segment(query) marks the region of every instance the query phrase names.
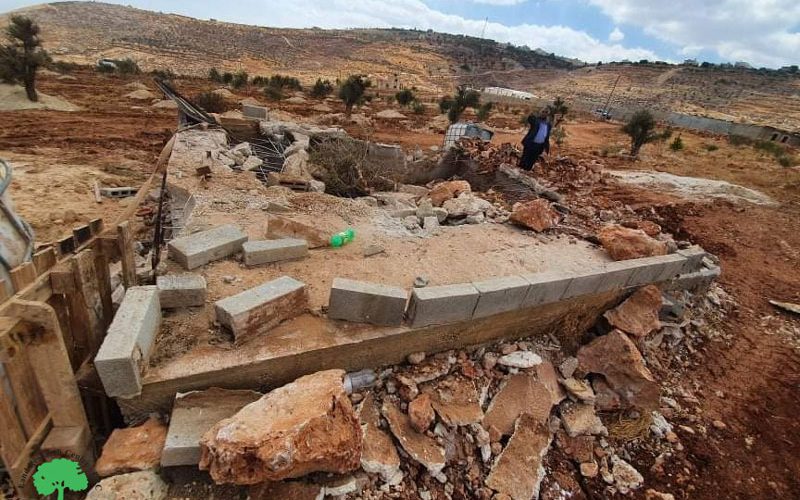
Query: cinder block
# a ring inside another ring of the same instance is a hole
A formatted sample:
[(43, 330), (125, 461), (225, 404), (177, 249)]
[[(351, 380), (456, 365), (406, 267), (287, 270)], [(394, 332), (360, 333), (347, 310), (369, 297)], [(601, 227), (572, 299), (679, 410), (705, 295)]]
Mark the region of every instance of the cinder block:
[(141, 368), (147, 364), (152, 346), (161, 324), (161, 312), (157, 287), (153, 286), (142, 286), (128, 289), (94, 361), (96, 368), (104, 387), (106, 394), (112, 397), (131, 397), (141, 393)]
[(131, 187), (111, 187), (109, 188), (101, 188), (100, 191), (101, 195), (106, 197), (113, 198), (123, 198), (133, 196), (137, 194), (137, 188)]
[(254, 266), (274, 262), (305, 258), (308, 254), (308, 244), (306, 240), (290, 238), (285, 239), (248, 241), (243, 244), (244, 261), (246, 266)]
[(473, 317), (477, 318), (489, 316), (521, 308), (523, 302), (527, 295), (530, 284), (526, 279), (520, 276), (509, 276), (507, 277), (499, 277), (487, 280), (477, 282), (473, 282), (473, 286), (477, 289), (480, 295), (477, 304), (473, 313)]
[(408, 293), (402, 288), (339, 278), (335, 278), (331, 289), (328, 312), (329, 318), (357, 322), (369, 323), (379, 325), (400, 325), (403, 320)]
[(691, 247), (677, 251), (677, 254), (685, 257), (687, 260), (680, 273), (687, 273), (700, 270), (703, 266), (703, 258), (706, 257), (707, 253), (703, 248), (697, 245), (690, 246)]
[(522, 303), (522, 307), (530, 307), (559, 301), (563, 296), (574, 277), (574, 273), (555, 271), (548, 271), (546, 272), (522, 275), (530, 284), (525, 298)]
[(437, 324), (444, 324), (471, 319), (479, 298), (479, 291), (471, 284), (454, 284), (450, 285), (417, 288), (413, 290), (409, 309), (409, 315), (412, 327), (419, 327)]
[(215, 260), (221, 259), (241, 251), (242, 245), (248, 239), (247, 235), (234, 225), (223, 225), (208, 230), (175, 239), (169, 242), (168, 247), (170, 257), (187, 269), (194, 269)]
[(246, 104), (242, 104), (242, 113), (244, 117), (257, 119), (264, 120), (268, 119), (268, 108), (261, 106), (252, 105)]
[(167, 275), (157, 277), (156, 283), (159, 293), (159, 300), (162, 308), (174, 308), (203, 306), (205, 302), (207, 286), (206, 281), (203, 276), (195, 274), (183, 274), (179, 275)]
[(218, 322), (232, 331), (237, 342), (258, 333), (269, 330), (283, 321), (299, 315), (306, 311), (308, 307), (308, 296), (305, 284), (290, 277), (284, 276), (230, 297), (215, 302), (215, 313)]
[(200, 458), (200, 439), (211, 427), (223, 419), (231, 417), (245, 406), (259, 399), (262, 395), (257, 392), (246, 390), (229, 390), (217, 388), (212, 388), (202, 391), (197, 391), (181, 394), (177, 393), (170, 420), (169, 427), (161, 457), (161, 466), (197, 465)]

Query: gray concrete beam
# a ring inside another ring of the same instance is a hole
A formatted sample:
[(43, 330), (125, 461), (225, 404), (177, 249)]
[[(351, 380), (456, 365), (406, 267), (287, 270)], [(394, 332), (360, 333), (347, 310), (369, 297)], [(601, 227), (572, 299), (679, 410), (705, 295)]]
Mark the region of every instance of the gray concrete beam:
[(527, 295), (530, 284), (526, 279), (521, 276), (506, 276), (477, 282), (473, 282), (473, 286), (477, 289), (480, 295), (477, 304), (473, 313), (474, 318), (484, 317), (521, 308), (523, 302)]
[(403, 288), (339, 278), (335, 278), (332, 285), (329, 302), (328, 313), (329, 318), (380, 325), (401, 325), (404, 316), (408, 294)]
[(563, 296), (574, 277), (574, 273), (551, 271), (529, 274), (522, 275), (530, 284), (526, 296), (521, 305), (523, 307), (530, 307), (559, 301)]
[(255, 266), (280, 261), (301, 259), (308, 256), (308, 244), (306, 240), (293, 238), (282, 238), (284, 239), (268, 240), (248, 241), (243, 244), (243, 249), (244, 261), (246, 266)]
[(209, 262), (227, 257), (241, 251), (242, 245), (248, 238), (246, 234), (237, 227), (232, 225), (222, 225), (211, 229), (175, 239), (168, 243), (168, 251), (171, 258), (187, 269), (193, 269), (204, 265)]
[(167, 275), (157, 277), (156, 284), (159, 294), (159, 300), (162, 308), (198, 307), (205, 304), (207, 285), (204, 277), (196, 274), (182, 274), (178, 275)]
[(413, 290), (409, 308), (409, 316), (412, 327), (417, 327), (463, 321), (471, 319), (480, 295), (477, 289), (471, 284), (455, 284), (448, 285), (419, 288)]

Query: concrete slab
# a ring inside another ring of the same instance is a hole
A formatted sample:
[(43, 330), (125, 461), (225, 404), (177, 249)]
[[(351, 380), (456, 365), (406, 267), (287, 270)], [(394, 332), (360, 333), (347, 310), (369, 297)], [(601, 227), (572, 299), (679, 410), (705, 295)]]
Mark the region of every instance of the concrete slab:
[(526, 279), (520, 276), (506, 276), (477, 282), (473, 282), (473, 286), (479, 291), (480, 295), (477, 304), (473, 313), (474, 318), (484, 317), (512, 310), (519, 309), (527, 295), (530, 284)]
[(305, 284), (290, 277), (284, 276), (232, 296), (215, 302), (215, 310), (217, 321), (232, 331), (237, 342), (258, 333), (266, 331), (286, 320), (304, 313), (308, 307), (308, 298)]
[(141, 371), (143, 366), (147, 365), (152, 346), (161, 324), (161, 313), (158, 290), (154, 285), (144, 287), (132, 287), (128, 289), (94, 361), (96, 368), (104, 387), (106, 394), (112, 397), (133, 397), (141, 392)]
[(306, 240), (293, 238), (283, 238), (285, 239), (268, 240), (248, 241), (243, 244), (244, 263), (248, 266), (255, 266), (275, 262), (289, 260), (302, 259), (308, 255), (308, 244)]
[(258, 392), (247, 390), (229, 390), (217, 388), (211, 388), (204, 391), (195, 391), (176, 395), (166, 439), (161, 457), (161, 466), (195, 465), (199, 463), (200, 455), (200, 440), (203, 434), (220, 421), (233, 415), (246, 405), (259, 399), (263, 395)]
[(454, 284), (413, 289), (409, 310), (409, 316), (412, 327), (417, 327), (463, 321), (471, 319), (480, 295), (477, 289), (471, 284)]
[(525, 298), (522, 303), (522, 307), (530, 307), (559, 301), (563, 296), (574, 277), (574, 273), (551, 271), (539, 273), (522, 275), (530, 284)]
[(159, 300), (162, 308), (170, 308), (193, 307), (203, 306), (206, 298), (207, 285), (204, 277), (196, 274), (182, 274), (178, 275), (167, 275), (157, 277), (156, 284), (159, 294)]
[(329, 318), (357, 322), (391, 326), (401, 324), (404, 316), (408, 293), (402, 288), (341, 278), (335, 278), (332, 285), (329, 302), (328, 314)]
[(209, 262), (227, 257), (241, 251), (242, 245), (249, 238), (242, 230), (233, 225), (222, 225), (211, 229), (175, 239), (169, 242), (168, 247), (169, 256), (187, 269), (193, 269), (204, 265)]

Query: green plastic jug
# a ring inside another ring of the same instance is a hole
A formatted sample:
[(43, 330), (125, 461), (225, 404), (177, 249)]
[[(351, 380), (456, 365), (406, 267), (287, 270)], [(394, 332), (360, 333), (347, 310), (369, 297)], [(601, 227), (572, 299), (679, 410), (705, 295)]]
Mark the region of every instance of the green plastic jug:
[(346, 230), (335, 234), (330, 238), (330, 245), (335, 248), (340, 247), (354, 240), (355, 236), (355, 232), (351, 227)]

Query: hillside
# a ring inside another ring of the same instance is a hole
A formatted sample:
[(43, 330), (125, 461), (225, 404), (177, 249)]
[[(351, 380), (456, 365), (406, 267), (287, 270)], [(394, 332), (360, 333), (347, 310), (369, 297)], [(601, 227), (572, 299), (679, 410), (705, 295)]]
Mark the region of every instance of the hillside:
[(232, 72), (242, 68), (251, 74), (289, 73), (309, 84), (319, 77), (334, 79), (353, 73), (368, 74), (384, 88), (399, 84), (437, 95), (449, 92), (458, 82), (478, 86), (506, 86), (551, 98), (558, 95), (604, 105), (617, 76), (621, 75), (611, 107), (643, 107), (774, 126), (789, 130), (800, 130), (800, 77), (793, 74), (740, 69), (706, 68), (662, 65), (614, 64), (578, 67), (576, 62), (545, 53), (471, 37), (401, 29), (326, 30), (318, 29), (279, 29), (243, 25), (147, 11), (123, 6), (91, 2), (56, 2), (18, 11), (36, 19), (42, 27), (45, 46), (56, 59), (91, 65), (100, 58), (134, 58), (144, 70), (169, 69), (179, 74), (202, 75), (212, 66)]

